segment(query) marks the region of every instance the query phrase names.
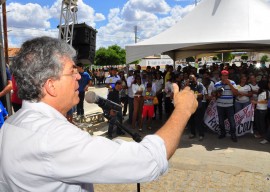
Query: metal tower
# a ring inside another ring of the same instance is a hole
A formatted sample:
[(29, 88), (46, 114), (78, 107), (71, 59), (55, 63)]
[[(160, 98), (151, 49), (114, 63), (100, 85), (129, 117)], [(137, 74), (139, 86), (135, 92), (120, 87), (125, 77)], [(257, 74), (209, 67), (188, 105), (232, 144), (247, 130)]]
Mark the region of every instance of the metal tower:
[(74, 24), (77, 23), (77, 17), (76, 13), (78, 10), (77, 5), (77, 1), (79, 0), (63, 0), (62, 3), (60, 19), (59, 30), (59, 34), (58, 38), (64, 40), (71, 45), (72, 45), (73, 32)]

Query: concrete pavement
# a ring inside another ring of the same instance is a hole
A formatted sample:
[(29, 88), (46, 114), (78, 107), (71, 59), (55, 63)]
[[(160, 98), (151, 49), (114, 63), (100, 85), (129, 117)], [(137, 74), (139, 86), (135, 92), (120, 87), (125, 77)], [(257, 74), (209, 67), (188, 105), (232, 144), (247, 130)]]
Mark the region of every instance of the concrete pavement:
[[(185, 191), (189, 192), (200, 191), (217, 191), (244, 192), (249, 191), (270, 192), (270, 144), (263, 145), (259, 144), (260, 140), (256, 139), (251, 135), (246, 135), (238, 139), (238, 143), (232, 142), (229, 137), (221, 140), (217, 139), (217, 135), (211, 132), (207, 132), (203, 141), (198, 141), (198, 138), (192, 139), (188, 139), (188, 131), (186, 129), (176, 152), (170, 161), (170, 167), (169, 172), (156, 181), (141, 184), (141, 192), (180, 192)], [(123, 184), (113, 185), (95, 184), (95, 192), (101, 192), (136, 191), (136, 184)], [(95, 135), (105, 135), (107, 131), (107, 122), (96, 125), (83, 129)], [(143, 136), (147, 134), (152, 134), (165, 122), (157, 120), (153, 122), (153, 130), (148, 130), (143, 132)], [(94, 109), (93, 104), (88, 104), (91, 106), (86, 106), (86, 111), (97, 110), (101, 111), (101, 109)], [(103, 89), (93, 89), (93, 91), (106, 94)], [(129, 136), (125, 136), (121, 139), (131, 140)], [(131, 126), (126, 123), (123, 124), (128, 128)], [(105, 96), (100, 94), (100, 96)]]

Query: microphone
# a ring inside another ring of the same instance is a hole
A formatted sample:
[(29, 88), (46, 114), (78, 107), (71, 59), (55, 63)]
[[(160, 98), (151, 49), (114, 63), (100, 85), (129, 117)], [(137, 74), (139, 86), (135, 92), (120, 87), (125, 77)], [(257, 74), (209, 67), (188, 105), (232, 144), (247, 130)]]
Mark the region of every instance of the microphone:
[(90, 103), (94, 103), (96, 104), (104, 110), (108, 111), (112, 109), (112, 110), (121, 112), (122, 111), (122, 107), (121, 105), (104, 98), (97, 95), (96, 94), (95, 92), (90, 91), (85, 94), (85, 98), (86, 102)]

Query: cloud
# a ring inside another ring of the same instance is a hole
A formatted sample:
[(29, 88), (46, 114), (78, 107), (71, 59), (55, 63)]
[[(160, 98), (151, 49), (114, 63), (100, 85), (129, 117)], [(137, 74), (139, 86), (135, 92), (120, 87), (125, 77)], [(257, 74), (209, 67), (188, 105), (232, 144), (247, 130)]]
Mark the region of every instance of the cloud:
[(172, 26), (180, 20), (194, 8), (194, 4), (183, 7), (178, 5), (171, 7), (164, 1), (162, 0), (148, 1), (134, 0), (130, 0), (122, 7), (124, 8), (111, 9), (108, 18), (108, 24), (98, 29), (97, 47), (104, 46), (108, 46), (113, 44), (117, 44), (123, 47), (128, 44), (133, 44), (135, 40), (135, 36), (134, 27), (137, 26), (137, 31), (138, 41), (142, 41), (146, 39), (154, 36), (158, 34)]
[[(60, 23), (59, 19), (60, 19), (61, 8), (62, 4), (62, 0), (57, 0), (50, 6), (42, 6), (38, 4), (28, 3), (27, 4), (13, 3), (7, 4), (8, 16), (8, 30), (12, 30), (9, 33), (9, 44), (12, 46), (18, 46), (27, 39), (32, 38), (38, 36), (45, 35), (54, 37), (58, 37), (58, 31), (56, 27)], [(77, 13), (78, 23), (84, 22), (89, 25), (95, 27), (97, 22), (105, 20), (105, 16), (101, 13), (96, 13), (94, 9), (88, 5), (83, 2), (83, 0), (78, 0), (78, 7), (79, 11)]]
[(17, 3), (11, 3), (7, 6), (7, 10), (11, 11), (8, 14), (8, 23), (12, 26), (16, 26), (21, 27), (26, 26), (30, 28), (34, 27), (37, 28), (50, 28), (50, 23), (48, 20), (51, 18), (50, 13), (48, 7), (42, 7), (38, 4), (29, 3), (24, 5)]

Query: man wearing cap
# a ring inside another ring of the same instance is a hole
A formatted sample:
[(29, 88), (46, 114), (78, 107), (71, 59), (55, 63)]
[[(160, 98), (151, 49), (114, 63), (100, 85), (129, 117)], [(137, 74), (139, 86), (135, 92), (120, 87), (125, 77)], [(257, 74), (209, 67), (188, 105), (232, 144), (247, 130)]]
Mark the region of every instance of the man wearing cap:
[(234, 112), (233, 101), (234, 97), (238, 92), (237, 88), (236, 87), (236, 83), (228, 78), (229, 72), (226, 70), (222, 70), (221, 73), (221, 81), (219, 81), (215, 84), (215, 88), (213, 94), (217, 100), (217, 107), (219, 122), (220, 133), (219, 138), (220, 139), (224, 138), (226, 135), (224, 120), (228, 118), (230, 126), (230, 130), (231, 138), (233, 142), (237, 142), (236, 131), (234, 116)]

